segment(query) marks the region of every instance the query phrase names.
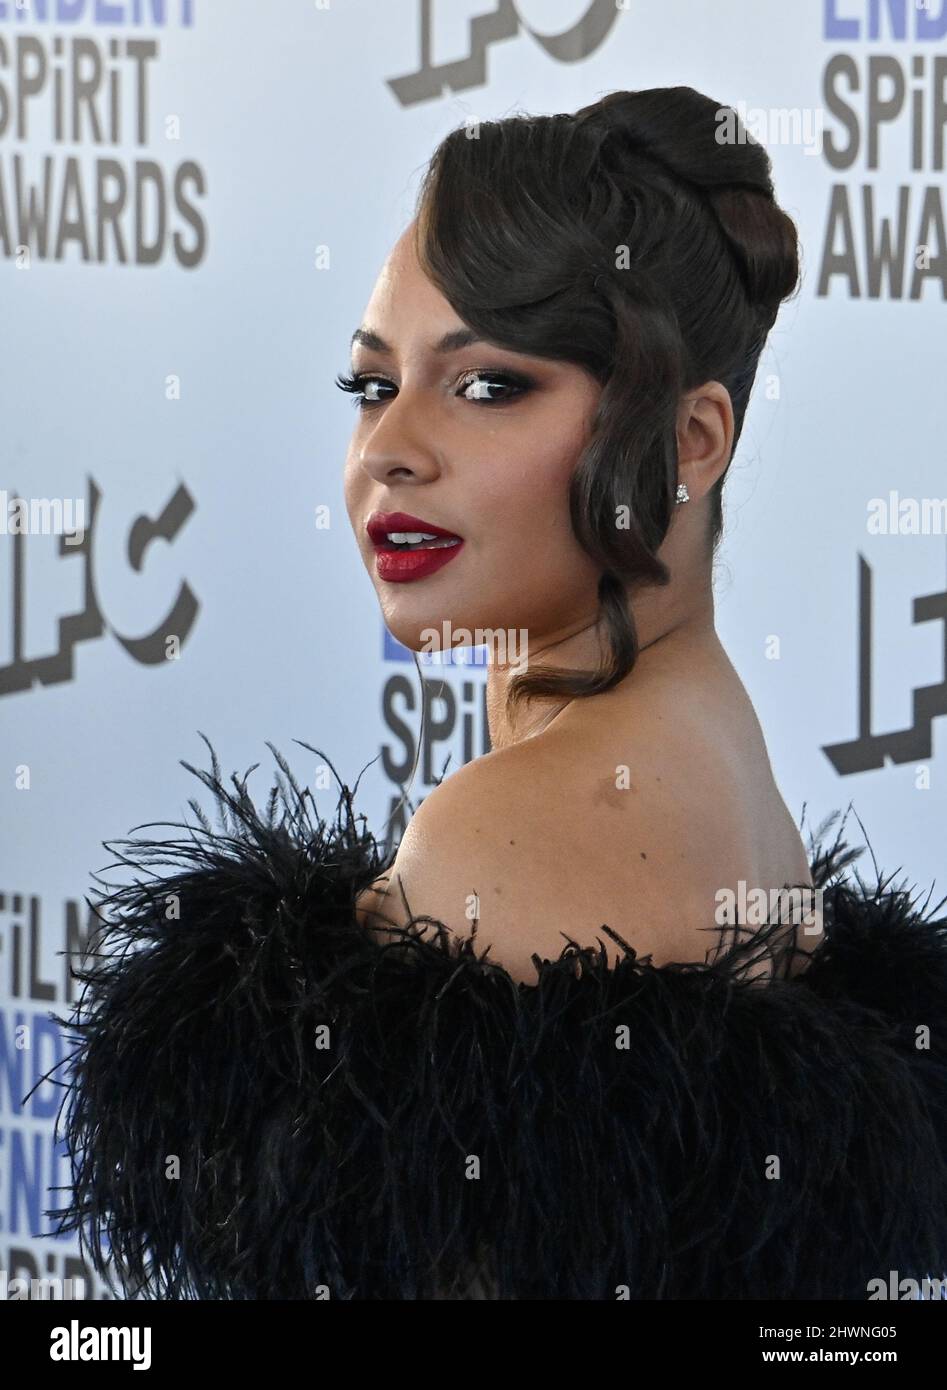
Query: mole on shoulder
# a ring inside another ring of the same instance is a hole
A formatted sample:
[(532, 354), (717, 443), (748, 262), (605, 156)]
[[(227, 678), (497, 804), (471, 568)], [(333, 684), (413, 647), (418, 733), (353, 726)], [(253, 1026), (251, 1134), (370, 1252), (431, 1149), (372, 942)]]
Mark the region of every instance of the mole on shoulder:
[(647, 857), (646, 853), (644, 851), (640, 851), (640, 856), (642, 859), (646, 859)]

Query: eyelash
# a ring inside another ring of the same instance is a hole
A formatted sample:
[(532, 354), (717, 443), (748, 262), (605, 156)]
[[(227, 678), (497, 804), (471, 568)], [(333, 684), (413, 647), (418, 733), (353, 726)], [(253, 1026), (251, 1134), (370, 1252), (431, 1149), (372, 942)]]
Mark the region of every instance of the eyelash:
[[(515, 394), (498, 399), (475, 399), (468, 402), (475, 405), (493, 407), (509, 404), (530, 390), (534, 383), (528, 378), (516, 373), (486, 369), (471, 369), (463, 375), (463, 389), (468, 388), (473, 378), (488, 378), (493, 382), (515, 387)], [(363, 393), (363, 386), (370, 381), (393, 385), (388, 379), (378, 374), (364, 372), (355, 374), (339, 373), (334, 383), (342, 390), (353, 394), (353, 403), (359, 411), (369, 410), (385, 403), (385, 400), (366, 400)]]

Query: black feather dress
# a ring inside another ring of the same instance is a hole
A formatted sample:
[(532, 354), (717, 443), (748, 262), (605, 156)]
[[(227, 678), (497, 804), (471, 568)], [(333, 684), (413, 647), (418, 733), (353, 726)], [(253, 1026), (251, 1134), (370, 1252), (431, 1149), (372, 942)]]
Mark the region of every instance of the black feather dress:
[(791, 970), (785, 930), (778, 920), (731, 934), (705, 964), (654, 966), (611, 932), (623, 954), (611, 967), (604, 949), (567, 944), (558, 958), (539, 962), (535, 984), (516, 983), (475, 944), (422, 917), (384, 943), (357, 925), (355, 896), (388, 867), (345, 785), (328, 820), (282, 759), (266, 806), (254, 805), (244, 776), (223, 782), (213, 749), (211, 771), (189, 768), (216, 796), (217, 826), (191, 801), (197, 820), (165, 838), (118, 841), (130, 881), (99, 883), (100, 930), (76, 973), (84, 988), (64, 1026), (74, 1036), (58, 1125), (73, 1167), (70, 1204), (50, 1211), (120, 1296), (171, 1299), (865, 1299), (894, 1276), (903, 1290), (947, 1273), (947, 920), (881, 874), (873, 887), (850, 870), (856, 852), (821, 828), (809, 854), (815, 885), (823, 889), (823, 930), (803, 971)]

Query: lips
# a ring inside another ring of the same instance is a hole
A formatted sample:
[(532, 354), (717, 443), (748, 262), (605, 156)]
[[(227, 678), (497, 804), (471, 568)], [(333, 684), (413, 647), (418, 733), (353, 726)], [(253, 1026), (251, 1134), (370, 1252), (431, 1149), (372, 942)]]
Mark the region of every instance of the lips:
[(378, 512), (370, 516), (366, 529), (370, 539), (376, 548), (385, 547), (392, 548), (387, 538), (389, 533), (414, 533), (421, 532), (440, 538), (463, 539), (455, 533), (411, 514), (399, 512), (386, 513)]
[[(408, 513), (373, 513), (365, 528), (375, 549), (375, 571), (379, 578), (388, 582), (401, 583), (424, 578), (442, 568), (458, 555), (464, 546), (463, 538), (444, 528)], [(410, 548), (389, 542), (389, 533), (421, 533), (434, 538), (430, 542)]]

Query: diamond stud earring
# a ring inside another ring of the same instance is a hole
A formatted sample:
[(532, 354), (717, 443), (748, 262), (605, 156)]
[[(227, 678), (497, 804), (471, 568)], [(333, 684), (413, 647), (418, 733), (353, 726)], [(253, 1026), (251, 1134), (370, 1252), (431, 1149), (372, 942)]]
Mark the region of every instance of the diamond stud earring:
[(676, 503), (679, 504), (689, 500), (689, 493), (686, 484), (682, 482), (677, 485), (676, 496)]

